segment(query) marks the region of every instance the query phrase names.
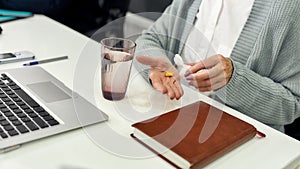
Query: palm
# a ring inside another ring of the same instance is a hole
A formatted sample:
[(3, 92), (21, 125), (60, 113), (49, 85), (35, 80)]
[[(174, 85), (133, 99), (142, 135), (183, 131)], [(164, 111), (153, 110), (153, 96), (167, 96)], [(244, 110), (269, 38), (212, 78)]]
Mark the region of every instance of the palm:
[[(174, 99), (174, 98), (178, 99), (183, 95), (183, 91), (180, 83), (180, 79), (178, 73), (178, 72), (174, 66), (164, 58), (153, 58), (142, 56), (140, 56), (136, 59), (141, 63), (147, 65), (149, 65), (151, 69), (150, 70), (149, 78), (151, 79), (152, 85), (155, 89), (160, 91), (164, 94), (168, 95), (170, 99)], [(166, 77), (165, 74), (166, 70), (174, 73), (174, 77)]]

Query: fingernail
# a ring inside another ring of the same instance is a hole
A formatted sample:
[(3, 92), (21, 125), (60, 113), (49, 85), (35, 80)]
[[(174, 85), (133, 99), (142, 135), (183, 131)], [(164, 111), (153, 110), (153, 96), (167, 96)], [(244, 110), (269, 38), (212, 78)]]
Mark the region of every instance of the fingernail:
[(188, 84), (192, 86), (193, 86), (193, 85), (192, 81), (189, 81)]
[(191, 73), (188, 71), (186, 71), (184, 75), (186, 77), (190, 75)]
[(186, 80), (193, 80), (193, 77), (190, 75), (186, 77)]

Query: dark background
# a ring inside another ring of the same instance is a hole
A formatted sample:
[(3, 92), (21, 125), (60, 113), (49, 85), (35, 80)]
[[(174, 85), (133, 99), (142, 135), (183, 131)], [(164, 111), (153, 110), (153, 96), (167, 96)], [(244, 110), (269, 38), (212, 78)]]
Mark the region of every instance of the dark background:
[(132, 12), (151, 12), (162, 12), (167, 5), (171, 3), (171, 0), (131, 0), (129, 7), (129, 10)]
[[(173, 1), (171, 0), (131, 0), (129, 6), (129, 11), (133, 13), (150, 12), (163, 12), (166, 7)], [(158, 18), (155, 17), (147, 17), (154, 20)]]
[[(89, 0), (85, 1), (65, 0), (0, 0), (0, 8), (3, 9), (15, 10), (24, 11), (29, 11), (38, 14), (43, 14), (48, 16), (88, 36), (90, 36), (98, 29), (116, 19), (121, 18), (126, 15), (128, 11), (132, 13), (155, 12), (163, 12), (166, 7), (173, 1), (171, 0)], [(115, 36), (122, 36), (123, 22), (120, 22), (119, 26), (118, 26), (109, 32), (104, 36), (110, 36), (116, 34)], [(157, 19), (160, 16), (156, 14), (155, 16), (147, 14), (145, 16), (153, 20)]]

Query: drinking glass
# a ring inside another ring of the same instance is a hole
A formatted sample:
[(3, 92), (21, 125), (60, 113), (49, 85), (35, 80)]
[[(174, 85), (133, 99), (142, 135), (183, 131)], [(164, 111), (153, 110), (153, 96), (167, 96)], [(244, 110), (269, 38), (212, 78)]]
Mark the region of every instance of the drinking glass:
[(120, 100), (124, 98), (126, 93), (127, 88), (131, 70), (134, 53), (136, 45), (132, 40), (128, 39), (118, 38), (113, 37), (111, 38), (106, 38), (100, 41), (101, 47), (101, 61), (102, 65), (101, 69), (102, 93), (104, 98), (110, 100)]

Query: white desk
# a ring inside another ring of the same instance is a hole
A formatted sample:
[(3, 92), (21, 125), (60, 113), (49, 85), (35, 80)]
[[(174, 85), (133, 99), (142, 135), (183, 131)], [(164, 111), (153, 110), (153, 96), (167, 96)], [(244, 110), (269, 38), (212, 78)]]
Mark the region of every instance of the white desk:
[[(259, 130), (265, 133), (268, 137), (261, 139), (255, 138), (207, 166), (206, 168), (213, 169), (236, 168), (251, 169), (258, 168), (267, 169), (294, 168), (300, 164), (300, 143), (297, 141), (267, 126), (240, 113), (222, 105), (204, 96), (185, 88), (185, 96), (179, 101), (168, 101), (165, 97), (160, 95), (145, 85), (137, 75), (133, 73), (126, 99), (119, 102), (110, 102), (103, 99), (99, 91), (95, 95), (88, 93), (99, 90), (97, 85), (90, 83), (94, 90), (86, 88), (81, 91), (101, 109), (110, 116), (109, 121), (91, 126), (86, 129), (80, 129), (58, 135), (22, 145), (21, 148), (5, 154), (0, 154), (0, 169), (71, 169), (126, 168), (173, 168), (169, 164), (165, 162), (158, 157), (154, 156), (150, 158), (127, 158), (119, 155), (123, 153), (115, 153), (109, 149), (112, 148), (123, 147), (125, 152), (131, 151), (132, 153), (140, 151), (148, 152), (145, 148), (137, 143), (128, 136), (133, 130), (130, 126), (133, 122), (144, 118), (147, 116), (152, 117), (154, 113), (146, 113), (140, 117), (135, 119), (126, 119), (127, 113), (143, 112), (155, 110), (158, 114), (192, 102), (196, 99), (200, 99), (224, 110), (252, 124)], [(86, 37), (44, 16), (37, 15), (32, 18), (1, 24), (3, 28), (3, 33), (0, 37), (0, 52), (4, 52), (24, 50), (29, 50), (36, 54), (38, 59), (62, 55), (68, 55), (69, 59), (67, 60), (44, 64), (40, 65), (71, 88), (73, 88), (73, 79), (77, 61), (79, 57), (86, 57), (90, 54), (95, 56), (98, 51), (97, 46), (93, 42), (87, 54), (81, 55), (86, 45), (90, 40)], [(87, 132), (102, 132), (105, 146), (99, 147), (91, 136)], [(119, 140), (107, 140), (111, 135), (110, 131), (113, 131), (121, 137), (125, 138), (123, 143)], [(0, 65), (0, 69), (17, 67), (21, 67), (22, 63), (11, 63), (13, 64)], [(129, 104), (137, 106), (128, 112), (126, 108)], [(155, 97), (154, 101), (149, 101), (149, 96)], [(108, 127), (112, 130), (104, 131), (102, 130)], [(95, 80), (97, 84), (97, 77)]]

